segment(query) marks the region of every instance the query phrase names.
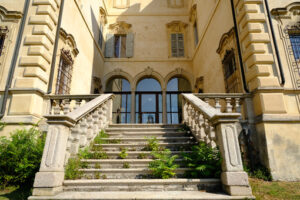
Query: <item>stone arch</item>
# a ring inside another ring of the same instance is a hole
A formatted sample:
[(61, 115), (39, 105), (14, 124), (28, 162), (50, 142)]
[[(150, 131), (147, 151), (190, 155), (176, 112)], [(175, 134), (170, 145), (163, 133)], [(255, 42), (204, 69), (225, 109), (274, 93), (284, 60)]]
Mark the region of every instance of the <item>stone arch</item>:
[(193, 75), (186, 71), (181, 68), (178, 68), (168, 74), (165, 78), (165, 83), (166, 87), (168, 83), (172, 78), (178, 77), (182, 77), (189, 81), (191, 88), (193, 91), (194, 79)]
[(160, 74), (152, 69), (153, 68), (147, 67), (144, 71), (135, 76), (132, 87), (134, 90), (135, 92), (138, 83), (139, 81), (145, 78), (152, 78), (156, 79), (160, 84), (163, 92), (166, 88), (166, 87), (164, 79), (161, 75), (162, 74)]
[(106, 85), (107, 87), (108, 82), (114, 78), (122, 78), (126, 79), (130, 84), (132, 90), (133, 88), (134, 81), (131, 75), (126, 72), (122, 71), (124, 70), (119, 69), (115, 69), (115, 70), (105, 75), (103, 79), (103, 91), (107, 90), (106, 89)]

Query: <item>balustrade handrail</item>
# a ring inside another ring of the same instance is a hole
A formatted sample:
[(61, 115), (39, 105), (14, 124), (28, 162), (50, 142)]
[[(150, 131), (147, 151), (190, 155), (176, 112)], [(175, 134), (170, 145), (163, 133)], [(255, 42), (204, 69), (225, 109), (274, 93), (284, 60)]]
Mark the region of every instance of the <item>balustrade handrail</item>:
[(91, 94), (85, 95), (87, 94), (81, 94), (77, 95), (45, 95), (45, 99), (56, 100), (71, 99), (75, 100), (78, 99), (92, 99), (96, 98), (100, 96), (100, 94)]
[(210, 120), (212, 120), (216, 118), (229, 118), (236, 119), (240, 117), (242, 115), (239, 113), (223, 113), (211, 106), (207, 103), (203, 101), (195, 95), (193, 94), (182, 94), (183, 98), (191, 104), (197, 109)]
[(69, 122), (64, 124), (74, 125), (77, 122), (82, 118), (98, 107), (102, 104), (103, 104), (108, 100), (113, 98), (115, 96), (112, 94), (104, 94), (100, 95), (81, 95), (83, 96), (76, 95), (67, 95), (67, 97), (64, 97), (64, 95), (59, 95), (51, 96), (51, 98), (56, 99), (62, 99), (58, 97), (62, 97), (66, 99), (87, 99), (90, 97), (88, 96), (98, 97), (94, 99), (68, 113), (64, 115), (45, 115), (44, 117), (48, 119), (47, 123), (58, 123), (58, 121), (65, 121)]
[(251, 94), (237, 93), (195, 93), (192, 95), (194, 95), (200, 98), (246, 98), (251, 97)]

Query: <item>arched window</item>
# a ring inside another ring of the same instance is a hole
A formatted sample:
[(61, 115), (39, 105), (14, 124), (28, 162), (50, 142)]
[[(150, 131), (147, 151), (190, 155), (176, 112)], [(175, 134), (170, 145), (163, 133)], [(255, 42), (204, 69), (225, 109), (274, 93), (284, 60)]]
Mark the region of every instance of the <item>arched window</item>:
[(113, 123), (130, 123), (131, 115), (131, 89), (130, 84), (126, 79), (122, 78), (115, 78), (110, 80), (107, 84), (106, 91), (108, 93), (114, 93), (115, 97), (114, 101), (113, 102)]
[(147, 79), (143, 79), (137, 84), (136, 99), (136, 122), (141, 123), (162, 123), (162, 96), (161, 87), (160, 83), (156, 80), (152, 78), (145, 78)]
[(182, 119), (182, 98), (180, 94), (183, 93), (190, 93), (191, 91), (191, 86), (189, 82), (189, 81), (184, 78), (180, 77), (175, 77), (170, 80), (167, 85), (167, 119), (168, 124), (177, 124), (181, 123)]

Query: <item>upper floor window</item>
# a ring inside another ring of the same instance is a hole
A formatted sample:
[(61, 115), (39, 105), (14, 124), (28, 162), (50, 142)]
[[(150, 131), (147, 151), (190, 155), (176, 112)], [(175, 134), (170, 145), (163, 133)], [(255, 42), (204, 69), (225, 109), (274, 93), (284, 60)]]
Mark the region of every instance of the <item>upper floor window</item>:
[(114, 8), (125, 8), (129, 7), (130, 3), (130, 0), (114, 0)]
[(118, 58), (125, 58), (126, 56), (126, 35), (115, 35), (115, 44), (114, 49), (115, 57)]
[(172, 57), (182, 57), (186, 56), (184, 54), (184, 34), (182, 33), (172, 33), (171, 36), (171, 49)]
[(133, 57), (134, 49), (134, 35), (130, 29), (131, 29), (131, 25), (126, 23), (127, 22), (120, 21), (122, 22), (116, 22), (115, 24), (111, 24), (108, 28), (108, 29), (110, 33), (106, 34), (105, 53), (105, 57), (108, 58), (129, 58)]
[(57, 80), (56, 87), (56, 94), (69, 94), (70, 92), (70, 86), (72, 77), (73, 61), (70, 51), (62, 49), (61, 52), (60, 60), (59, 64)]
[(195, 46), (197, 46), (199, 41), (198, 32), (197, 20), (196, 22), (195, 20), (193, 27), (194, 36), (194, 40)]
[(294, 57), (298, 62), (300, 58), (300, 32), (298, 33), (293, 33), (289, 34), (289, 36), (293, 52), (294, 56)]
[(223, 61), (224, 73), (225, 78), (228, 79), (236, 70), (236, 64), (235, 59), (234, 52), (232, 49), (231, 51), (227, 51), (225, 57)]

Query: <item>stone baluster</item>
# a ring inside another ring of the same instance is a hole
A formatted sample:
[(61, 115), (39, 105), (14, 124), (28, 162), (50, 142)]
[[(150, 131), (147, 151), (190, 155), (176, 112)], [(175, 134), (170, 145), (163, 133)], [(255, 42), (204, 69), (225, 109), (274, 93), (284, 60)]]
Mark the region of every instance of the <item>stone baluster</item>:
[(241, 113), (240, 99), (241, 98), (235, 98), (235, 112), (240, 113)]
[(61, 108), (60, 107), (60, 102), (61, 101), (57, 100), (52, 101), (54, 102), (54, 106), (53, 111), (54, 115), (60, 115)]
[(80, 99), (75, 99), (75, 101), (74, 110), (75, 110), (80, 107), (81, 103), (82, 100)]
[(89, 114), (86, 118), (87, 126), (87, 130), (86, 135), (87, 141), (90, 141), (92, 139), (93, 135), (93, 123), (94, 125), (93, 120), (92, 114)]
[(220, 113), (221, 111), (221, 109), (220, 98), (215, 98), (215, 107)]
[(71, 109), (70, 108), (70, 99), (64, 99), (62, 103), (63, 107), (63, 114), (65, 115), (69, 113)]
[(87, 143), (87, 139), (86, 134), (88, 129), (88, 125), (87, 120), (88, 119), (84, 118), (80, 120), (80, 141), (79, 139), (80, 143), (80, 147), (85, 147)]
[(225, 98), (226, 104), (226, 112), (228, 113), (232, 113), (233, 109), (232, 110), (233, 107), (231, 103), (232, 99), (230, 98)]

